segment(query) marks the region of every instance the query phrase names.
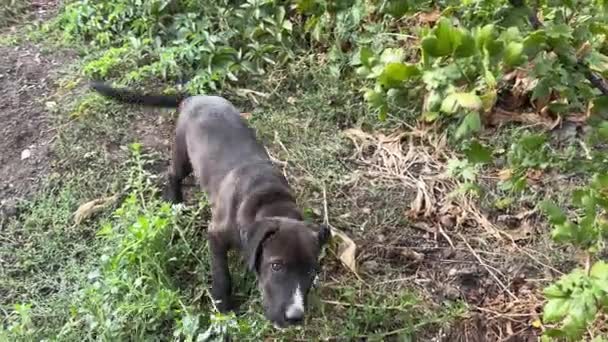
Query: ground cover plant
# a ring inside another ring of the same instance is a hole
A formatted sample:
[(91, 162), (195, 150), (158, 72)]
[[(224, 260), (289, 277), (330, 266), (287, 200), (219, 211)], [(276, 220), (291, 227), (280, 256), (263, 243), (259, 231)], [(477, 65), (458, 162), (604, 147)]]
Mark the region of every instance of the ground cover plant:
[[(0, 92), (7, 100), (0, 107), (3, 129), (0, 177), (0, 337), (4, 340), (138, 340), (316, 340), (444, 340), (448, 341), (607, 340), (608, 273), (606, 244), (608, 103), (608, 4), (601, 0), (553, 1), (254, 0), (192, 1), (188, 0), (15, 1), (0, 8), (8, 30), (0, 36)], [(324, 254), (320, 286), (313, 297), (305, 327), (278, 332), (263, 318), (254, 278), (235, 257), (235, 291), (241, 303), (236, 313), (220, 315), (209, 300), (209, 262), (205, 231), (210, 215), (205, 197), (191, 180), (185, 207), (171, 206), (160, 199), (176, 113), (117, 105), (87, 90), (88, 78), (152, 91), (221, 94), (236, 103), (267, 144), (271, 156), (291, 182), (308, 219), (327, 222), (337, 233)]]

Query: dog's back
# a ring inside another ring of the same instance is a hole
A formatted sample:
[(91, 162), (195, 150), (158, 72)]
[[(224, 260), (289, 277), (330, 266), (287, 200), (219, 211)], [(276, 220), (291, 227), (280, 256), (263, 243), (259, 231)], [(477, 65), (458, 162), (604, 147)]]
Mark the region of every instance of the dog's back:
[(194, 96), (187, 99), (182, 103), (180, 115), (177, 125), (177, 135), (185, 136), (188, 155), (192, 168), (205, 190), (214, 198), (223, 179), (230, 171), (242, 165), (254, 163), (271, 162), (268, 155), (262, 144), (258, 142), (254, 130), (250, 128), (241, 116), (239, 111), (226, 99), (216, 96)]

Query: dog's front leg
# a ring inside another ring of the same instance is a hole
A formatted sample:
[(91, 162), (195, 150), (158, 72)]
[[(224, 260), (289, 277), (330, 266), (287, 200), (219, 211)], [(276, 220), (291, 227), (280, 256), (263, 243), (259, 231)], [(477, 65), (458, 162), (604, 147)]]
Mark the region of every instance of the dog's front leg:
[(212, 285), (211, 294), (218, 310), (223, 313), (227, 312), (233, 308), (231, 296), (231, 278), (228, 266), (228, 247), (222, 236), (221, 232), (209, 232), (209, 241), (211, 253), (211, 261)]

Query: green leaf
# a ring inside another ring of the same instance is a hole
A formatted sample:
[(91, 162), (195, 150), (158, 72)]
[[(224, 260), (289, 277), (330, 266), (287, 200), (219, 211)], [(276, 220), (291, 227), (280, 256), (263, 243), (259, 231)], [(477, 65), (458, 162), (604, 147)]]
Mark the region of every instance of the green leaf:
[(372, 50), (368, 47), (362, 47), (359, 53), (359, 59), (361, 64), (366, 67), (370, 68), (373, 66), (372, 63), (373, 62), (374, 54)]
[(518, 27), (509, 27), (507, 30), (503, 31), (500, 35), (500, 39), (504, 40), (506, 42), (517, 42), (522, 40), (522, 36), (520, 31)]
[(553, 25), (547, 25), (545, 31), (548, 37), (558, 40), (567, 40), (571, 38), (572, 38), (572, 28), (569, 26), (565, 24), (555, 24)]
[(560, 225), (566, 222), (567, 218), (563, 211), (554, 203), (550, 201), (546, 200), (540, 203), (540, 207), (543, 212), (548, 216), (551, 223), (555, 225)]
[(382, 74), (378, 77), (378, 81), (385, 89), (392, 88), (397, 88), (403, 84), (403, 82), (420, 75), (420, 70), (414, 65), (402, 63), (388, 63), (384, 68)]
[(485, 47), (491, 57), (497, 56), (498, 54), (502, 53), (505, 48), (505, 45), (503, 41), (493, 39), (486, 42), (486, 46)]
[(440, 117), (440, 113), (439, 112), (431, 111), (426, 111), (422, 113), (422, 117), (425, 122), (433, 122), (439, 118)]
[(365, 91), (364, 98), (368, 104), (369, 103), (372, 107), (379, 108), (386, 105), (384, 94), (370, 89), (370, 90)]
[(436, 58), (448, 55), (450, 53), (446, 53), (439, 50), (438, 43), (438, 39), (434, 36), (427, 36), (422, 39), (421, 43), (421, 47), (424, 53), (432, 57)]
[(492, 159), (492, 153), (491, 149), (481, 144), (475, 140), (470, 144), (468, 149), (464, 151), (469, 162), (476, 164), (482, 164), (490, 162)]
[(496, 38), (496, 33), (493, 25), (489, 24), (480, 29), (476, 31), (475, 38), (477, 45), (478, 49), (484, 50), (488, 52), (489, 56), (494, 56), (502, 52), (504, 48), (504, 42)]
[(593, 113), (596, 114), (600, 115), (604, 114), (604, 115), (608, 114), (608, 96), (604, 95), (596, 97), (593, 101)]
[(544, 31), (536, 31), (531, 33), (523, 40), (524, 50), (524, 54), (530, 57), (534, 57), (542, 50), (546, 48), (546, 42), (547, 38)]
[(603, 189), (608, 188), (608, 173), (603, 173), (601, 174), (595, 174), (592, 179), (592, 184), (595, 188), (599, 189)]
[(384, 121), (388, 114), (388, 106), (386, 100), (385, 94), (382, 92), (374, 90), (367, 90), (364, 95), (365, 99), (371, 107), (378, 110), (378, 116), (379, 120)]
[(596, 51), (592, 51), (587, 58), (587, 62), (591, 70), (604, 74), (608, 71), (608, 56), (607, 56)]
[(388, 48), (383, 51), (383, 52), (380, 58), (381, 63), (385, 64), (392, 63), (400, 63), (403, 61), (404, 57), (404, 52), (402, 49), (394, 48)]
[(476, 54), (477, 50), (475, 40), (471, 34), (467, 32), (463, 32), (463, 33), (460, 39), (460, 43), (457, 46), (454, 52), (454, 57), (459, 58), (463, 58), (470, 57)]
[(571, 306), (571, 302), (569, 298), (553, 298), (548, 300), (544, 307), (543, 312), (543, 321), (546, 323), (552, 323), (557, 322), (564, 318), (568, 312)]
[(433, 31), (438, 40), (437, 48), (441, 55), (447, 55), (451, 53), (453, 49), (454, 45), (454, 37), (457, 33), (457, 30), (453, 26), (450, 19), (442, 17), (438, 22), (437, 25)]
[(480, 49), (484, 48), (487, 44), (487, 43), (493, 39), (494, 39), (494, 25), (490, 24), (489, 24), (476, 31), (475, 38), (478, 48)]
[(561, 298), (566, 296), (567, 295), (561, 288), (558, 284), (553, 284), (543, 289), (543, 294), (548, 298)]
[(599, 136), (603, 139), (608, 140), (608, 121), (602, 121), (597, 128), (597, 132)]
[(541, 148), (545, 144), (547, 137), (543, 134), (528, 134), (524, 136), (518, 142), (521, 147), (527, 151), (535, 151)]
[(310, 15), (317, 14), (321, 14), (318, 12), (322, 12), (322, 9), (318, 1), (312, 0), (296, 0), (296, 8), (300, 14), (301, 13)]
[(516, 42), (510, 42), (506, 47), (505, 52), (503, 58), (503, 62), (508, 66), (512, 68), (518, 66), (522, 64), (526, 61), (526, 56), (523, 54), (524, 46), (522, 43)]
[(399, 106), (403, 107), (407, 106), (410, 102), (410, 98), (408, 97), (408, 93), (407, 89), (403, 88), (392, 88), (387, 91), (387, 99)]
[(459, 93), (453, 93), (447, 96), (443, 101), (441, 107), (441, 111), (449, 114), (453, 114), (460, 108), (476, 111), (480, 110), (483, 104), (479, 96), (473, 93), (457, 92)]
[(490, 24), (476, 31), (475, 38), (478, 49), (487, 51), (490, 56), (494, 56), (500, 53), (504, 48), (504, 42), (497, 39), (495, 30), (494, 25)]
[(386, 120), (388, 116), (388, 108), (387, 106), (383, 106), (379, 108), (378, 119), (383, 122), (386, 121)]
[(571, 222), (567, 221), (562, 224), (555, 224), (554, 228), (551, 232), (551, 236), (554, 241), (561, 243), (568, 242), (572, 242), (576, 240), (576, 232), (579, 227)]
[(460, 139), (472, 133), (479, 131), (481, 127), (481, 122), (480, 117), (478, 112), (471, 112), (467, 114), (458, 128), (455, 133), (455, 138), (459, 140)]
[(583, 199), (584, 197), (589, 195), (589, 190), (585, 189), (578, 189), (574, 191), (573, 190), (572, 200), (572, 204), (575, 206), (581, 207), (583, 204)]
[(409, 11), (409, 5), (408, 0), (384, 0), (381, 6), (381, 12), (388, 14), (396, 18), (400, 18)]
[(436, 58), (450, 55), (454, 49), (456, 37), (461, 33), (455, 29), (454, 29), (449, 19), (445, 18), (441, 18), (433, 31), (432, 35), (427, 36), (422, 39), (421, 44), (422, 50), (428, 55)]
[(608, 280), (608, 263), (603, 261), (598, 261), (591, 267), (589, 275), (593, 278), (607, 280)]
[(577, 337), (583, 332), (585, 327), (593, 320), (598, 309), (595, 302), (595, 299), (592, 293), (587, 287), (581, 290), (578, 295), (572, 298), (568, 312), (563, 322), (563, 328), (570, 336)]
[(371, 74), (371, 69), (365, 66), (359, 66), (355, 71), (356, 74), (361, 77), (366, 78)]

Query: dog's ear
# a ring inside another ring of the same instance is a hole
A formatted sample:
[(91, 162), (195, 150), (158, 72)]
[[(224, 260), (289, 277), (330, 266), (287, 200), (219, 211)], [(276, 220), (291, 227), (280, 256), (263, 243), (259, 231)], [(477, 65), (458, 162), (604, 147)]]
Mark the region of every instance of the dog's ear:
[(245, 254), (248, 268), (252, 271), (257, 272), (261, 255), (262, 253), (264, 241), (279, 230), (277, 223), (270, 220), (263, 220), (252, 223), (247, 229), (247, 237), (245, 245), (246, 247)]

